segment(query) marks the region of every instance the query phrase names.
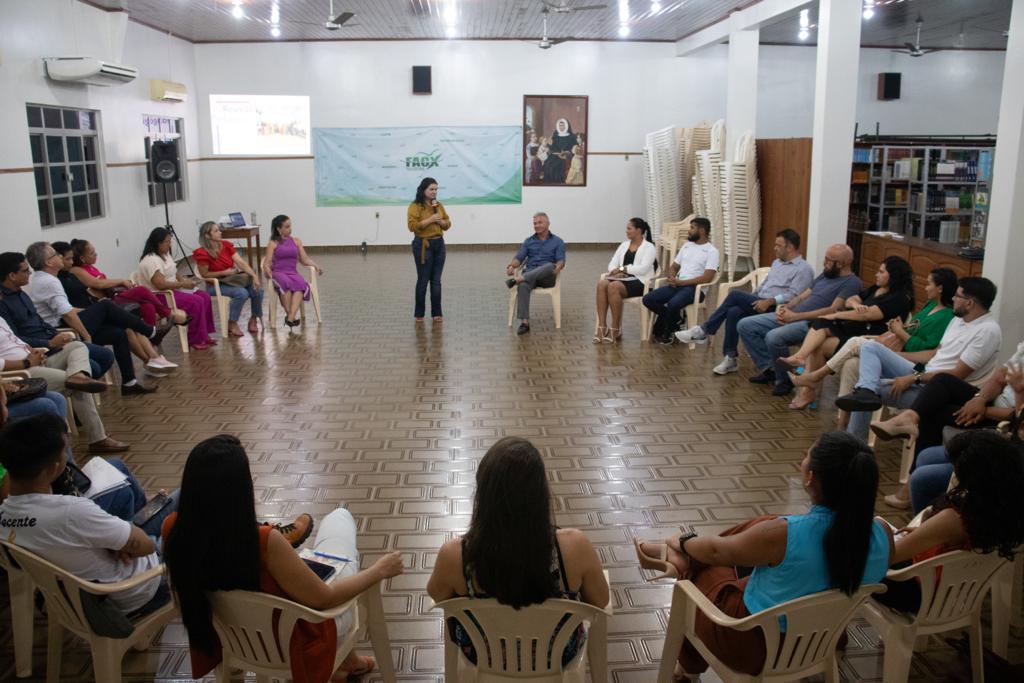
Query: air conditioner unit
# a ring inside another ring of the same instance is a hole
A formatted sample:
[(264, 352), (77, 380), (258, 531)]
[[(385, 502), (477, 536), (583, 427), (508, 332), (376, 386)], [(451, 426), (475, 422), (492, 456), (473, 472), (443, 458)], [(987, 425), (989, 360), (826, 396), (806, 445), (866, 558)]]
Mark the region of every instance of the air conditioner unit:
[(70, 57), (66, 58), (43, 58), (47, 75), (51, 80), (77, 82), (101, 86), (107, 86), (131, 82), (138, 76), (138, 70), (132, 67), (110, 63), (97, 58), (85, 57)]
[(184, 84), (157, 79), (150, 79), (150, 95), (152, 100), (157, 101), (178, 103), (187, 101), (187, 90)]

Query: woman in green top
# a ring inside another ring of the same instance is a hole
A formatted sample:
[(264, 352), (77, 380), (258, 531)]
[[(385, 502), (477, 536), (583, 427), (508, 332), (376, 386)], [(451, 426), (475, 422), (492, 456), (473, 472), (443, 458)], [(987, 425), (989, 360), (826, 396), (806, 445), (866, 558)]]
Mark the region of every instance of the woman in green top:
[(444, 266), (446, 254), (443, 235), (451, 226), (451, 221), (442, 204), (437, 201), (438, 183), (433, 178), (425, 177), (417, 188), (415, 200), (408, 206), (407, 219), (408, 229), (415, 234), (412, 244), (412, 250), (417, 271), (417, 281), (415, 290), (414, 315), (417, 324), (422, 323), (425, 315), (425, 295), (429, 283), (431, 295), (431, 313), (434, 324), (444, 322), (441, 304), (441, 276)]
[[(925, 291), (927, 301), (920, 311), (905, 326), (902, 320), (895, 318), (887, 322), (889, 333), (897, 338), (903, 352), (925, 351), (937, 348), (948, 325), (953, 317), (952, 298), (957, 289), (957, 276), (950, 268), (935, 268), (928, 276)], [(859, 337), (850, 340), (819, 369), (799, 375), (789, 372), (789, 377), (802, 394), (794, 403), (801, 400), (808, 405), (817, 398), (821, 384), (827, 375), (836, 373), (846, 361), (853, 357), (858, 357), (861, 344), (865, 341), (877, 337)], [(840, 420), (840, 429), (847, 418), (845, 413)]]

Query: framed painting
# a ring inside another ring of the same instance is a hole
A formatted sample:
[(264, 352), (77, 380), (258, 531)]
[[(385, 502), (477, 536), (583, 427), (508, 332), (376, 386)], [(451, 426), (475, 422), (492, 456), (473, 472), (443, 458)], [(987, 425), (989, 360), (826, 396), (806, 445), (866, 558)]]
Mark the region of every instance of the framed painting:
[(587, 185), (588, 96), (566, 96), (524, 95), (523, 116), (523, 184), (527, 186), (547, 186), (580, 187)]

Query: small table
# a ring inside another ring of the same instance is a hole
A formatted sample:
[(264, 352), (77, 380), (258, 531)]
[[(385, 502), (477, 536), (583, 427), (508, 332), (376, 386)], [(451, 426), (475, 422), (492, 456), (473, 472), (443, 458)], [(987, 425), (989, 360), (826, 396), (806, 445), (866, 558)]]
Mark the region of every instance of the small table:
[[(234, 239), (244, 238), (246, 241), (246, 256), (249, 266), (257, 273), (260, 262), (260, 252), (261, 248), (260, 231), (260, 225), (255, 226), (246, 226), (230, 228), (222, 228), (221, 233), (223, 238)], [(255, 236), (255, 266), (253, 257), (252, 240)]]

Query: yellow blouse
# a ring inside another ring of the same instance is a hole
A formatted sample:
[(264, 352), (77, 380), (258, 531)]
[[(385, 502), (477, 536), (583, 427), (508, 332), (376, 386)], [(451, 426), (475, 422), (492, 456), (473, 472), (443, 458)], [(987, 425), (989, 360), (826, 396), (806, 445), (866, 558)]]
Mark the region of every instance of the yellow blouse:
[(420, 223), (431, 216), (435, 212), (435, 207), (428, 206), (424, 206), (416, 202), (409, 204), (407, 215), (408, 219), (408, 229), (418, 237), (428, 239), (440, 237), (444, 231), (450, 229), (450, 219), (442, 204), (438, 202), (436, 209), (442, 219), (449, 222), (448, 226), (443, 228), (436, 223), (432, 223), (424, 227), (420, 227)]

